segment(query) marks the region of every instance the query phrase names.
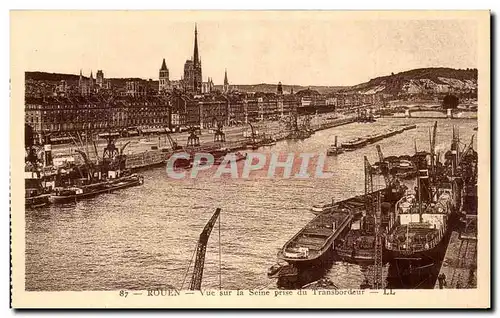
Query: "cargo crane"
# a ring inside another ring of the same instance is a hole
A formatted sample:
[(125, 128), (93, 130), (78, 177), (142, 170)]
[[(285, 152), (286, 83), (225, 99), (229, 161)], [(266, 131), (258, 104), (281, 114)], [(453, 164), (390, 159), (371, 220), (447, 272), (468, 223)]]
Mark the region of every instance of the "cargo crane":
[(168, 140), (171, 147), (172, 151), (176, 151), (182, 149), (182, 146), (179, 146), (177, 142), (173, 140), (169, 133), (167, 132), (166, 136)]
[[(196, 254), (195, 263), (191, 280), (190, 290), (201, 290), (201, 286), (203, 274), (206, 249), (207, 243), (215, 223), (219, 217), (221, 209), (217, 208), (215, 212), (205, 226), (199, 238), (196, 250)], [(219, 236), (220, 234), (220, 218), (219, 220)], [(219, 262), (220, 260), (220, 253), (219, 255)]]
[(375, 221), (375, 245), (374, 264), (374, 268), (373, 289), (379, 289), (384, 288), (383, 283), (382, 275), (383, 257), (382, 231), (381, 224), (381, 194), (382, 193), (378, 192), (375, 202), (376, 206)]
[(376, 147), (378, 154), (379, 159), (380, 167), (381, 172), (384, 178), (385, 183), (386, 187), (390, 186), (391, 182), (390, 177), (388, 173), (389, 169), (388, 164), (388, 162), (386, 162), (381, 149), (380, 145), (377, 144)]
[(251, 140), (250, 144), (252, 147), (252, 149), (257, 149), (258, 147), (257, 138), (257, 134), (256, 134), (253, 126), (249, 121), (248, 125), (250, 126), (251, 130)]
[(187, 141), (187, 147), (199, 147), (200, 145), (199, 137), (196, 134), (196, 129), (193, 127), (189, 127), (189, 133), (190, 131)]
[(222, 131), (222, 127), (223, 127), (222, 123), (216, 120), (218, 119), (214, 118), (217, 122), (217, 128), (214, 134), (214, 142), (224, 142), (226, 141), (225, 137), (225, 133)]
[(367, 215), (373, 215), (373, 202), (372, 198), (373, 190), (372, 169), (372, 168), (366, 156), (364, 158), (364, 162), (365, 184), (365, 210)]
[(115, 142), (117, 138), (108, 133), (107, 140), (108, 142), (106, 147), (104, 149), (102, 158), (103, 160), (103, 164), (104, 170), (113, 170), (117, 169), (121, 170), (125, 169), (125, 157), (123, 153), (125, 149), (131, 141), (125, 143), (120, 150), (116, 147)]

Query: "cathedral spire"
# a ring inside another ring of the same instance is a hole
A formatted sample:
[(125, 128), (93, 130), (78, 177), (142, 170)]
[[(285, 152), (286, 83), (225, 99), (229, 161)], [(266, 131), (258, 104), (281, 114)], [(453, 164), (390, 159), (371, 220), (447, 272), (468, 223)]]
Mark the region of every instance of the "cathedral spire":
[(194, 47), (193, 62), (196, 66), (200, 61), (199, 60), (198, 46), (197, 39), (197, 25), (195, 22), (195, 32)]
[(228, 82), (227, 73), (227, 69), (225, 69), (224, 84), (224, 85), (228, 85), (229, 83)]
[(160, 71), (161, 70), (167, 70), (166, 61), (165, 63), (165, 58), (163, 58), (163, 62), (162, 63)]

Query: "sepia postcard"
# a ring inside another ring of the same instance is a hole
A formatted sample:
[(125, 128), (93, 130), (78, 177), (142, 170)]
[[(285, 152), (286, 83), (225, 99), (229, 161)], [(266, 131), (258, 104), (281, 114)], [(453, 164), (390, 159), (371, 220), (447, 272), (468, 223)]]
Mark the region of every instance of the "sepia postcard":
[(490, 308), (490, 11), (11, 11), (11, 307), (21, 308)]

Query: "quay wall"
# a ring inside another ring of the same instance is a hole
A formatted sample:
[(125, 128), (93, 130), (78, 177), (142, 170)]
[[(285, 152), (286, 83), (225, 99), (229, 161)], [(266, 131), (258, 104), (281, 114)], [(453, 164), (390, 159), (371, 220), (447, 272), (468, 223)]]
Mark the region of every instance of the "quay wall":
[(477, 254), (477, 240), (463, 237), (459, 233), (454, 231), (451, 236), (441, 267), (435, 286), (435, 289), (456, 289), (473, 288), (477, 287), (477, 266), (476, 262)]

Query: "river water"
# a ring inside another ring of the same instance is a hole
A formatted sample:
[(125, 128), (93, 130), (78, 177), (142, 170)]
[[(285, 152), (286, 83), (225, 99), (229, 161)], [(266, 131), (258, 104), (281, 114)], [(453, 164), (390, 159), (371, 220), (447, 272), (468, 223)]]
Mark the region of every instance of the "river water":
[[(363, 155), (373, 163), (378, 159), (375, 144), (363, 148), (326, 159), (325, 170), (332, 173), (333, 177), (324, 179), (315, 178), (305, 179), (264, 178), (265, 172), (253, 174), (247, 179), (212, 178), (203, 174), (194, 179), (174, 180), (167, 177), (165, 168), (157, 168), (141, 172), (145, 178), (145, 185), (126, 189), (87, 200), (26, 211), (26, 290), (55, 291), (141, 289), (167, 287), (188, 288), (191, 274), (186, 275), (200, 233), (217, 206), (221, 208), (220, 223), (216, 224), (208, 242), (202, 288), (217, 288), (238, 289), (277, 288), (277, 281), (267, 278), (267, 269), (276, 262), (276, 254), (286, 241), (315, 216), (309, 210), (313, 204), (344, 199), (364, 192)], [(282, 141), (271, 147), (258, 150), (265, 153), (313, 152), (324, 153), (336, 134), (341, 142), (350, 138), (383, 131), (391, 125), (415, 123), (417, 128), (378, 142), (386, 156), (414, 153), (414, 139), (419, 149), (429, 149), (429, 130), (434, 121), (430, 119), (391, 119), (383, 118), (374, 123), (356, 123), (317, 132), (309, 139), (302, 141)], [(369, 274), (369, 267), (335, 261), (324, 275), (340, 288), (357, 288)], [(437, 150), (442, 152), (449, 147), (453, 125), (458, 125), (461, 139), (468, 142), (478, 122), (474, 120), (454, 120), (438, 119)], [(383, 187), (383, 180), (377, 177), (373, 179), (375, 187)], [(389, 271), (387, 264), (383, 272), (386, 278)]]

